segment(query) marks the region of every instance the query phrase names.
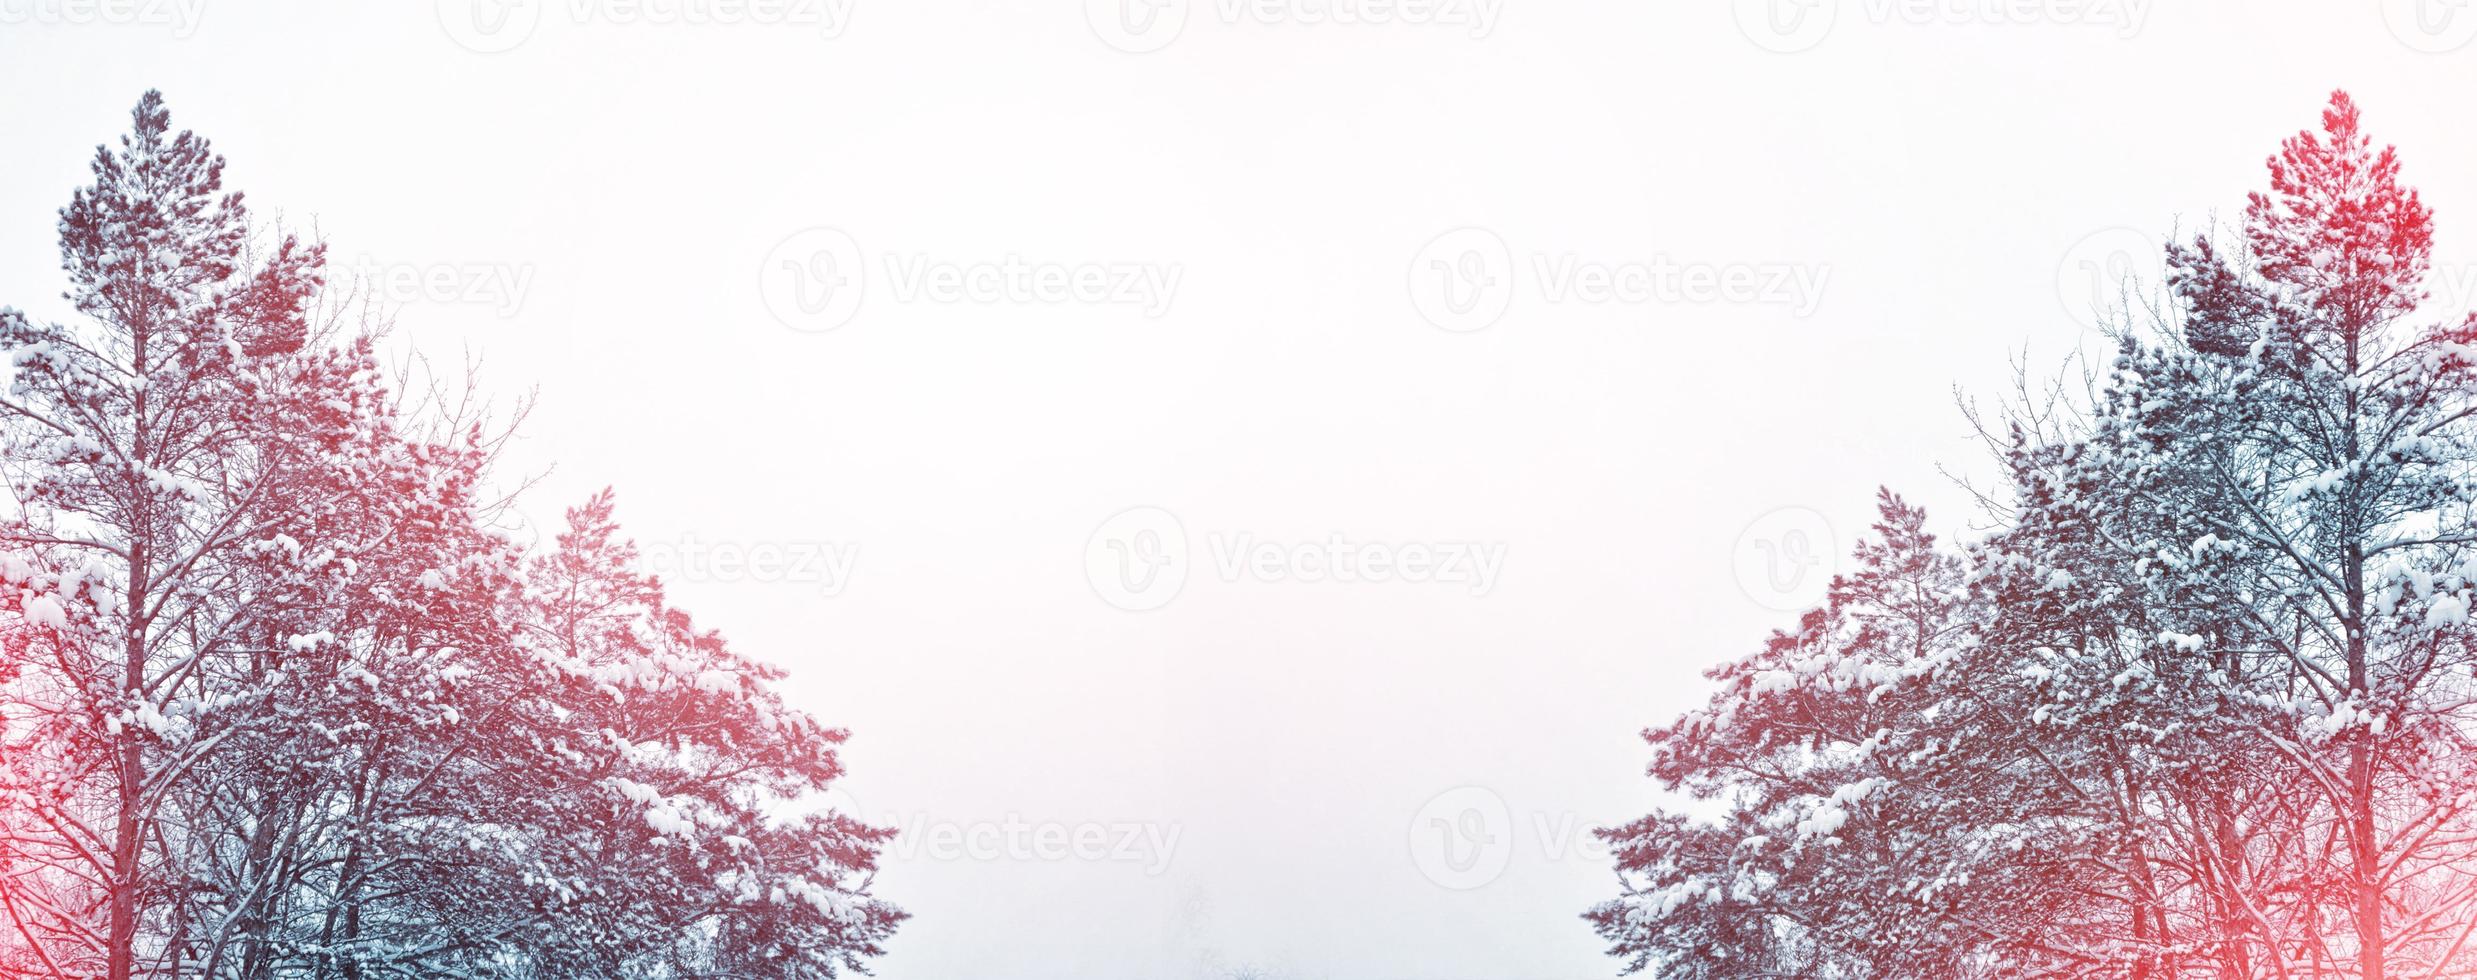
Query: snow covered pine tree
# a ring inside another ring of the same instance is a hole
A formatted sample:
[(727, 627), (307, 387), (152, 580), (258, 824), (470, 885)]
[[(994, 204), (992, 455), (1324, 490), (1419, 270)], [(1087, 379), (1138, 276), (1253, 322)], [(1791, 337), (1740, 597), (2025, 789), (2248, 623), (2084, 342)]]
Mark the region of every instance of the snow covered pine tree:
[(2431, 240), (2430, 212), (2360, 129), (2357, 105), (2335, 92), (2316, 132), (2298, 133), (2270, 161), (2271, 189), (2252, 195), (2235, 251), (2201, 237), (2167, 250), (2174, 303), (2160, 323), (2125, 322), (2114, 370), (2079, 412), (2020, 411), (1997, 441), (2009, 491), (1988, 503), (2000, 529), (1960, 553), (1936, 551), (1914, 509), (1887, 497), (1877, 535), (1821, 608), (1752, 657), (1715, 670), (1720, 692), (1673, 727), (1650, 730), (1654, 778), (1705, 803), (1609, 830), (1624, 892), (1587, 916), (1632, 968), (1690, 977), (2343, 977), (2370, 980), (2477, 975), (2476, 659), (2468, 613), (2477, 579), (2476, 325), (2420, 319)]
[(903, 913), (866, 894), (884, 832), (822, 808), (842, 736), (781, 703), (776, 671), (739, 656), (663, 603), (657, 583), (629, 572), (606, 494), (580, 510), (554, 553), (529, 558), (486, 527), (480, 491), (497, 441), (469, 420), (406, 417), (386, 385), (374, 340), (322, 307), (323, 249), (282, 236), (263, 249), (239, 196), (221, 191), (222, 160), (190, 132), (173, 133), (159, 96), (147, 93), (121, 146), (97, 151), (94, 179), (61, 213), (61, 245), (77, 326), (0, 310), (13, 377), (0, 411), (5, 473), (18, 504), (0, 532), (0, 972), (13, 976), (246, 978), (832, 976), (877, 954)]

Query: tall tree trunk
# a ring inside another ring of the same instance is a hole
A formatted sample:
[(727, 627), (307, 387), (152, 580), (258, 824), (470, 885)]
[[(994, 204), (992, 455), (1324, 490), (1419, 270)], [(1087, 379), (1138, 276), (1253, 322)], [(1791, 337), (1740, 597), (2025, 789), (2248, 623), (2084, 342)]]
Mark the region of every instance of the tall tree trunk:
[[(145, 779), (140, 737), (124, 728), (118, 736), (121, 740), (109, 902), (107, 969), (109, 980), (129, 980), (133, 975), (140, 884), (141, 830), (139, 818)], [(147, 568), (148, 558), (142, 527), (131, 537), (128, 624), (123, 647), (122, 700), (132, 704), (144, 695), (146, 645), (139, 619), (140, 599), (149, 587)]]
[[(2350, 760), (2347, 803), (2360, 980), (2385, 980), (2384, 935), (2381, 913), (2380, 849), (2376, 846), (2373, 816), (2374, 764), (2371, 725), (2361, 716), (2350, 731)], [(2362, 709), (2376, 708), (2368, 666), (2365, 566), (2368, 511), (2362, 476), (2354, 476), (2341, 516), (2346, 544), (2344, 575), (2348, 675), (2351, 698), (2362, 699)], [(2350, 384), (2345, 392), (2346, 422), (2343, 465), (2356, 468), (2363, 450), (2359, 433), (2362, 398), (2356, 384)], [(2361, 377), (2360, 340), (2366, 331), (2362, 318), (2352, 317), (2346, 336), (2346, 376), (2351, 382)]]

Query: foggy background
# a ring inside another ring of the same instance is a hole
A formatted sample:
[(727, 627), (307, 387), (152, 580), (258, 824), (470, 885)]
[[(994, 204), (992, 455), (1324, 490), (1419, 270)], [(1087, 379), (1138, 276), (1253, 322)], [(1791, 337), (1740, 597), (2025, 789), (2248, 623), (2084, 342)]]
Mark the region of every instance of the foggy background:
[(2001, 398), (2017, 356), (2043, 374), (2091, 338), (2092, 310), (2168, 231), (2236, 217), (2267, 156), (2345, 86), (2438, 214), (2436, 310), (2466, 311), (2477, 274), (2477, 141), (2463, 104), (2477, 76), (2477, 11), (2439, 0), (2370, 4), (2193, 2), (1616, 4), (1511, 0), (936, 2), (873, 0), (455, 0), (366, 5), (177, 0), (0, 0), (0, 302), (59, 316), (55, 214), (145, 88), (164, 89), (176, 125), (212, 138), (259, 215), (324, 237), (340, 283), (357, 278), (393, 312), (393, 343), (453, 367), (470, 354), (502, 404), (540, 395), (501, 477), (546, 476), (511, 521), (539, 526), (604, 484), (679, 602), (743, 650), (789, 667), (797, 701), (851, 731), (846, 805), (904, 830), (874, 888), (912, 913), (877, 968), (882, 977), (1604, 978), (1617, 971), (1578, 914), (1618, 887), (1589, 832), (1655, 805), (1638, 733), (1700, 696), (1702, 671), (1791, 620), (1869, 521), (1879, 483), (1924, 501), (1947, 536), (1981, 521), (1943, 471), (1988, 473), (1954, 393)]

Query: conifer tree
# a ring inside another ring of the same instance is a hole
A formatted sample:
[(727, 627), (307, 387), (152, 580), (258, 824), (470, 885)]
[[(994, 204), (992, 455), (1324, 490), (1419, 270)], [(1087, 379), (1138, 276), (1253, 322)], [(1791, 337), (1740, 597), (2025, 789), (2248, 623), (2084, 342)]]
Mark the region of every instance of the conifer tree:
[(172, 129), (159, 95), (147, 93), (119, 147), (102, 149), (59, 223), (74, 322), (54, 323), (0, 308), (0, 341), (14, 373), (0, 408), (0, 466), (18, 503), (0, 529), (0, 971), (11, 975), (235, 978), (832, 976), (876, 956), (903, 913), (866, 893), (883, 832), (822, 806), (843, 736), (782, 701), (779, 671), (738, 655), (663, 602), (659, 584), (632, 571), (606, 496), (587, 505), (555, 553), (529, 557), (487, 527), (489, 467), (502, 438), (471, 419), (407, 416), (379, 361), (376, 333), (346, 329), (322, 302), (323, 248), (256, 229), (206, 140)]
[[(2472, 321), (2422, 317), (2432, 221), (2389, 148), (2375, 149), (2349, 97), (2334, 93), (2318, 131), (2298, 133), (2269, 161), (2270, 189), (2251, 195), (2234, 251), (2202, 236), (2167, 250), (2174, 306), (2162, 324), (2126, 324), (2113, 368), (2068, 431), (2048, 431), (2027, 411), (1998, 440), (2006, 484), (1988, 537), (1942, 559), (1962, 569), (1913, 595), (1939, 597), (1956, 615), (1931, 668), (1900, 670), (1856, 696), (1835, 664), (1888, 662), (1885, 646), (1845, 624), (1898, 551), (1919, 546), (1891, 506), (1855, 577), (1834, 583), (1829, 604), (1752, 659), (1721, 668), (1712, 705), (1652, 733), (1654, 776), (1716, 808), (1719, 824), (1664, 813), (1612, 832), (1626, 891), (1590, 916), (1630, 964), (1708, 976), (2398, 977), (2454, 976), (2477, 968), (2468, 940), (2477, 906), (2476, 660), (2468, 611), (2477, 582)], [(1930, 875), (1906, 870), (1939, 853), (1932, 830), (1987, 849)]]

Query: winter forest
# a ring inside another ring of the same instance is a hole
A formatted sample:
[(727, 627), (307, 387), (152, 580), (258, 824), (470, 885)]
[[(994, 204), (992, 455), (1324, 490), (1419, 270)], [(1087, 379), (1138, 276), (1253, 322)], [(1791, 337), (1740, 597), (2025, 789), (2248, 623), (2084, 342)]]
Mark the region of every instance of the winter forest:
[(330, 295), (325, 248), (254, 220), (207, 140), (174, 128), (161, 97), (149, 92), (59, 215), (59, 252), (78, 322), (52, 324), (0, 307), (0, 340), (13, 375), (0, 409), (8, 490), (0, 622), (0, 973), (17, 978), (830, 977), (875, 955), (905, 914), (869, 892), (884, 831), (822, 805), (845, 733), (783, 703), (772, 669), (697, 627), (638, 566), (606, 493), (567, 508), (565, 530), (529, 554), (496, 530), (490, 468), (506, 430), (457, 394), (410, 388), (380, 357), (375, 331)]
[(2477, 659), (2469, 607), (2477, 581), (2477, 320), (2425, 312), (2433, 221), (2391, 150), (2361, 130), (2359, 107), (2333, 94), (2318, 127), (2283, 141), (2234, 229), (2191, 234), (2166, 247), (2166, 302), (2125, 306), (2112, 363), (2022, 388), (2000, 411), (1974, 416), (2005, 477), (1980, 494), (1989, 533), (1961, 548), (1937, 542), (1920, 509), (1885, 491), (1878, 521), (1823, 605), (1710, 676), (1719, 688), (1706, 704), (1648, 733), (1652, 777), (1690, 802), (1602, 833), (1615, 849), (1624, 891), (1588, 916), (1625, 965), (1666, 977), (2440, 978), (2477, 976)]
[[(898, 932), (933, 929), (934, 915), (880, 895), (907, 830), (864, 817), (843, 792), (851, 731), (811, 710), (773, 650), (735, 648), (676, 604), (620, 523), (614, 490), (554, 503), (563, 526), (530, 543), (504, 529), (529, 480), (505, 461), (527, 409), (405, 350), (318, 233), (252, 213), (216, 151), (147, 91), (58, 211), (58, 271), (11, 269), (1, 283), (66, 283), (59, 320), (0, 305), (0, 480), (0, 977), (243, 980), (828, 978), (875, 971)], [(1707, 674), (1682, 716), (1647, 730), (1650, 814), (1590, 831), (1598, 905), (1539, 903), (1565, 939), (1605, 948), (1609, 972), (1685, 979), (2443, 980), (2477, 975), (2477, 316), (2434, 302), (2435, 215), (2346, 92), (2331, 92), (2317, 122), (2278, 143), (2240, 214), (2174, 234), (2155, 284), (2126, 283), (2097, 356), (2023, 361), (2003, 398), (1959, 400), (1991, 480), (1959, 476), (1970, 534), (1937, 534), (1925, 508), (1889, 488), (1818, 605)], [(1290, 728), (1380, 745), (1376, 729), (1316, 728), (1279, 695), (1315, 688), (1352, 713), (1384, 704), (1318, 668), (1196, 680), (1149, 646), (1128, 688), (1022, 685), (1052, 725), (1159, 755), (1108, 761), (1106, 788), (1206, 785), (1324, 819), (1323, 801), (1284, 780), (1318, 765), (1372, 783), (1425, 757), (1399, 748), (1373, 766), (1264, 748)], [(1281, 619), (1257, 604), (1316, 581), (1258, 551), (1187, 601), (1214, 634)], [(1148, 607), (1090, 586), (1122, 624), (1178, 595), (1188, 569), (1148, 526), (1105, 567), (1180, 576)], [(904, 627), (1029, 615), (1047, 593), (943, 591)], [(1378, 836), (1389, 862), (1281, 884), (1286, 901), (1418, 863), (1418, 834), (1468, 826), (1443, 819)], [(1533, 717), (1601, 677), (1471, 671)], [(947, 721), (1035, 787), (1057, 772), (995, 754), (1051, 733)], [(1198, 731), (1247, 741), (1253, 769), (1187, 764)], [(1466, 863), (1416, 868), (1443, 894), (1492, 883)], [(1200, 955), (1216, 979), (1351, 975), (1229, 963)], [(1276, 867), (1282, 850), (1222, 836), (1223, 860)], [(1115, 702), (1143, 702), (1144, 727), (1093, 720)], [(957, 888), (1005, 895), (991, 857)], [(970, 681), (959, 669), (918, 685), (939, 700)], [(1198, 886), (1179, 901), (1191, 934), (1209, 905)], [(1450, 673), (1407, 658), (1382, 683)], [(1005, 438), (1011, 419), (973, 410), (970, 425)], [(1479, 855), (1514, 832), (1481, 826), (1468, 837)], [(971, 927), (936, 934), (1018, 953)], [(1505, 604), (1445, 628), (1486, 630)], [(1479, 915), (1421, 926), (1468, 932)], [(920, 526), (973, 519), (953, 506)]]

